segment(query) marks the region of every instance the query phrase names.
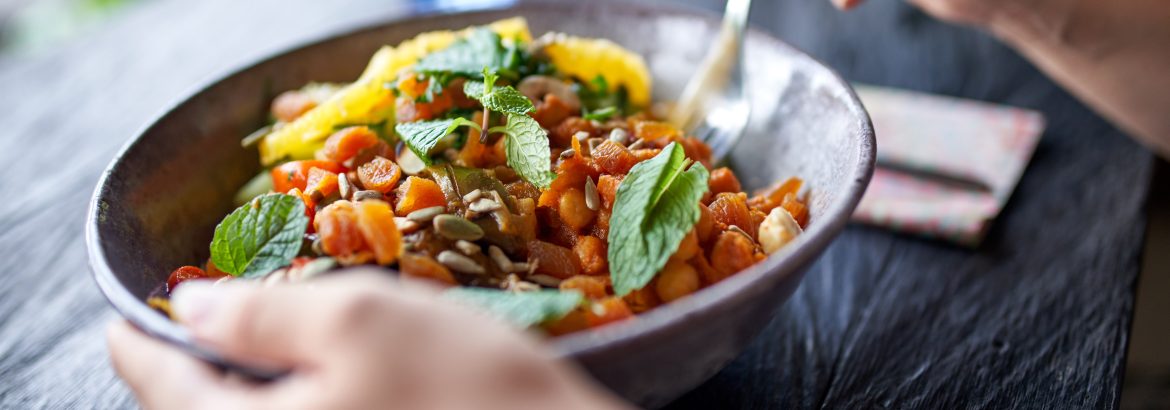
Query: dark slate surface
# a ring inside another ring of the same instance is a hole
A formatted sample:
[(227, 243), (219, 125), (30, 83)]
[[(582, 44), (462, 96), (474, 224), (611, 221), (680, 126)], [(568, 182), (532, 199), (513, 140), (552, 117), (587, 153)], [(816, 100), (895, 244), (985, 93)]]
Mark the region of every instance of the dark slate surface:
[[(886, 407), (1105, 408), (1117, 406), (1143, 234), (1151, 155), (1064, 93), (1014, 53), (979, 32), (940, 24), (898, 1), (873, 1), (854, 14), (840, 15), (818, 0), (757, 1), (752, 20), (836, 67), (849, 79), (1040, 109), (1049, 119), (1049, 128), (1012, 201), (980, 249), (969, 250), (864, 227), (850, 227), (807, 276), (801, 288), (751, 348), (720, 374), (673, 405), (678, 408), (795, 407), (862, 408)], [(276, 0), (240, 2), (159, 0), (148, 4), (63, 49), (40, 55), (0, 58), (0, 162), (5, 164), (0, 188), (0, 352), (0, 408), (58, 407), (129, 408), (134, 403), (107, 365), (103, 333), (113, 315), (87, 275), (82, 233), (85, 206), (99, 172), (129, 135), (166, 104), (203, 79), (308, 38), (406, 11), (411, 7), (372, 0), (313, 2), (293, 7)], [(717, 1), (693, 0), (704, 7), (719, 8)]]

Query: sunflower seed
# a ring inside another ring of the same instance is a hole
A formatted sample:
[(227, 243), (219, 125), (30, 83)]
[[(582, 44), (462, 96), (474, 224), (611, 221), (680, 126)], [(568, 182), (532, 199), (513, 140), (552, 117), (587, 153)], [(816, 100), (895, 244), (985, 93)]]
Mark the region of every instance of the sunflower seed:
[(412, 221), (423, 223), (427, 222), (446, 211), (444, 206), (434, 206), (432, 207), (419, 209), (409, 213), (406, 218)]
[(339, 192), (341, 199), (349, 199), (351, 192), (351, 187), (346, 173), (339, 173), (338, 178)]
[(590, 136), (590, 133), (585, 131), (579, 131), (575, 133), (573, 137), (582, 142), (586, 141)]
[(474, 241), (484, 237), (483, 229), (474, 223), (458, 216), (447, 214), (443, 214), (435, 217), (433, 221), (436, 233), (441, 235), (450, 239)]
[(396, 227), (401, 233), (406, 234), (412, 233), (418, 230), (421, 226), (419, 223), (406, 218), (407, 217), (394, 217)]
[(384, 195), (380, 192), (372, 190), (362, 190), (354, 193), (353, 196), (353, 201), (360, 201), (373, 199), (377, 199), (379, 200), (384, 199)]
[(517, 292), (524, 292), (541, 290), (539, 286), (532, 283), (520, 280), (518, 276), (514, 274), (509, 274), (501, 285), (501, 287), (508, 291)]
[(736, 225), (730, 225), (726, 230), (731, 231), (738, 233), (742, 235), (746, 238), (753, 243), (755, 243), (755, 239), (745, 231), (741, 228)]
[(512, 266), (512, 272), (530, 272), (534, 270), (530, 268), (536, 266), (530, 264), (526, 262), (514, 262)]
[(489, 256), (503, 272), (511, 272), (513, 267), (513, 263), (507, 256), (502, 249), (497, 246), (493, 245), (489, 247)]
[(620, 144), (624, 145), (630, 134), (624, 129), (620, 128), (616, 128), (611, 131), (609, 136), (609, 140), (616, 142)]
[(471, 203), (481, 198), (483, 193), (481, 189), (476, 189), (463, 196), (463, 201), (466, 203)]
[(478, 264), (472, 259), (453, 251), (446, 250), (439, 253), (437, 257), (437, 261), (447, 267), (460, 273), (481, 275), (485, 273), (484, 268)]
[(497, 202), (491, 199), (486, 198), (482, 198), (468, 206), (468, 209), (477, 213), (485, 213), (489, 212), (494, 211), (501, 208), (501, 205)]
[(626, 147), (630, 150), (634, 150), (642, 148), (645, 144), (645, 140), (641, 139), (640, 139)]
[(572, 149), (571, 148), (565, 150), (560, 153), (559, 157), (563, 159), (566, 159), (572, 157), (576, 152)]
[(463, 240), (459, 240), (455, 242), (455, 246), (459, 251), (468, 256), (481, 252), (481, 248), (477, 245), (471, 242)]
[(551, 276), (540, 274), (535, 275), (531, 275), (527, 277), (528, 280), (537, 284), (549, 287), (558, 287), (562, 280)]
[(585, 185), (585, 201), (588, 209), (595, 211), (599, 210), (601, 203), (595, 184), (591, 176), (588, 176)]

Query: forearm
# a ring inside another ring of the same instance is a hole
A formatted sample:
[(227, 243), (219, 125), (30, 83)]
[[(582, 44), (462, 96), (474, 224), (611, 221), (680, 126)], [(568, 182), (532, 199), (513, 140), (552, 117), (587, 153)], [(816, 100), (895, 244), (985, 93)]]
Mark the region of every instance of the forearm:
[(1163, 0), (1040, 0), (1032, 2), (1008, 2), (986, 23), (997, 36), (1014, 46), (1050, 76), (1114, 123), (1155, 150), (1164, 157), (1170, 157), (1170, 2)]

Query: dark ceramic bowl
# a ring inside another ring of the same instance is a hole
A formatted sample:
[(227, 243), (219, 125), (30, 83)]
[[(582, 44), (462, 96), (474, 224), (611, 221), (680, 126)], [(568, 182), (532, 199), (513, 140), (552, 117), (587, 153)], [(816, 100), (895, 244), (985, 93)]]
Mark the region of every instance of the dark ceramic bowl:
[[(373, 52), (382, 44), (394, 44), (427, 30), (460, 28), (516, 15), (526, 16), (535, 35), (552, 30), (585, 36), (609, 38), (645, 56), (655, 78), (655, 99), (673, 99), (704, 54), (718, 27), (718, 16), (674, 7), (586, 2), (575, 4), (522, 4), (511, 8), (409, 18), (377, 25), (307, 45), (254, 64), (206, 86), (161, 115), (130, 142), (107, 169), (96, 190), (87, 224), (87, 238), (92, 268), (100, 288), (118, 311), (147, 333), (185, 347), (196, 355), (221, 364), (214, 353), (193, 347), (187, 332), (147, 307), (142, 300), (176, 267), (205, 260), (214, 226), (232, 207), (232, 193), (259, 170), (256, 151), (240, 149), (239, 140), (265, 123), (269, 101), (278, 93), (314, 81), (347, 81), (356, 78)], [(748, 132), (731, 154), (730, 162), (748, 191), (794, 175), (804, 178), (810, 190), (810, 224), (805, 233), (782, 251), (724, 281), (633, 320), (554, 340), (551, 348), (581, 364), (601, 382), (628, 399), (647, 406), (659, 406), (703, 382), (743, 350), (797, 286), (804, 271), (843, 228), (866, 187), (873, 169), (875, 142), (869, 118), (848, 84), (831, 70), (805, 54), (761, 31), (751, 31), (746, 40), (747, 82), (753, 112)]]

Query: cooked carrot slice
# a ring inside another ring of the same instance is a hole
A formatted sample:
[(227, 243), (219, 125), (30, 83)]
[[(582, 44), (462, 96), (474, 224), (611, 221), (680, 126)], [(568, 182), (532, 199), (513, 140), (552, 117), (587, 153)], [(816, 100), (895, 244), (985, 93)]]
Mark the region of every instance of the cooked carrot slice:
[(750, 206), (757, 209), (766, 214), (776, 207), (781, 205), (785, 197), (789, 194), (796, 195), (801, 189), (803, 182), (800, 178), (792, 177), (782, 182), (762, 190), (757, 191), (749, 202)]
[(392, 161), (380, 156), (376, 156), (370, 161), (358, 167), (357, 173), (359, 181), (365, 189), (374, 190), (384, 194), (390, 192), (398, 183), (402, 176), (402, 172), (400, 167)]
[(714, 275), (704, 278), (708, 284), (715, 283), (748, 267), (755, 262), (754, 251), (754, 246), (750, 240), (741, 234), (729, 231), (725, 231), (718, 236), (710, 252), (709, 259)]
[(378, 264), (387, 265), (394, 262), (402, 252), (402, 236), (395, 224), (393, 212), (388, 204), (379, 200), (366, 200), (355, 203), (355, 207), (360, 230), (365, 242), (372, 251)]
[(581, 307), (571, 311), (563, 317), (557, 320), (552, 321), (543, 325), (543, 327), (551, 336), (559, 336), (572, 333), (583, 330), (588, 329), (589, 325), (586, 318), (586, 308)]
[(395, 210), (399, 216), (405, 216), (410, 213), (417, 210), (437, 206), (446, 206), (446, 199), (441, 189), (434, 181), (414, 176), (409, 176), (407, 180), (400, 184), (396, 192), (397, 202)]
[(295, 188), (305, 192), (308, 177), (310, 172), (313, 168), (317, 168), (335, 173), (343, 171), (343, 167), (336, 162), (326, 161), (307, 160), (305, 161), (290, 161), (273, 168), (270, 173), (273, 180), (273, 191), (280, 193), (286, 193)]
[(585, 132), (591, 135), (595, 134), (596, 130), (591, 121), (578, 117), (568, 117), (550, 130), (549, 137), (552, 146), (557, 147), (565, 147), (570, 145), (570, 139), (574, 138), (577, 132)]
[(310, 110), (316, 107), (317, 103), (309, 95), (298, 90), (292, 90), (281, 93), (273, 101), (271, 107), (271, 113), (279, 120), (283, 122), (291, 122)]
[(544, 129), (553, 129), (567, 118), (574, 113), (569, 105), (555, 95), (550, 93), (545, 95), (541, 101), (536, 106), (534, 111), (531, 115)]
[(343, 162), (357, 155), (360, 150), (375, 146), (379, 141), (377, 134), (369, 128), (364, 126), (354, 126), (342, 129), (334, 133), (327, 138), (324, 147), (318, 151), (318, 158), (336, 162)]
[(809, 215), (806, 205), (801, 201), (797, 199), (794, 193), (787, 193), (782, 201), (780, 206), (784, 208), (796, 221), (803, 229), (807, 226)]

